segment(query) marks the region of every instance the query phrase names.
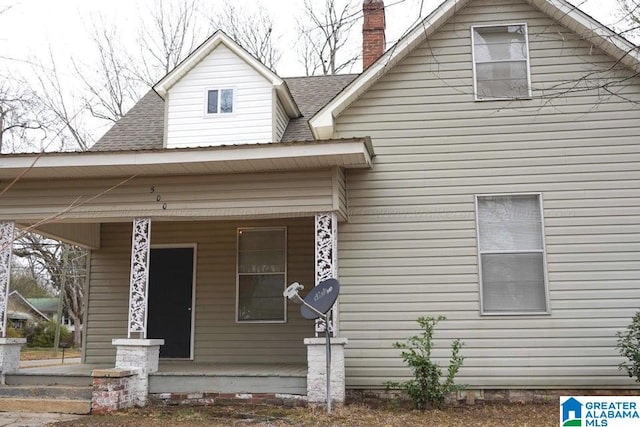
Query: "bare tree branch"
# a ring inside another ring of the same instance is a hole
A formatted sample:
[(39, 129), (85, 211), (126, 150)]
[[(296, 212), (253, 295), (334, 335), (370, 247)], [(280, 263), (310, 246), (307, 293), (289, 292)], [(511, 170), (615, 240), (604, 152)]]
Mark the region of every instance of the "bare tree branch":
[(354, 0), (348, 0), (340, 7), (337, 0), (324, 0), (321, 6), (311, 0), (304, 0), (304, 15), (303, 21), (298, 20), (298, 29), (301, 35), (299, 48), (299, 52), (302, 57), (301, 61), (307, 75), (322, 74), (336, 74), (354, 65), (359, 57), (359, 53), (344, 53), (348, 43), (351, 30), (358, 21), (354, 18), (359, 14)]
[(273, 38), (273, 19), (261, 3), (254, 5), (251, 10), (237, 5), (229, 0), (225, 0), (220, 10), (210, 20), (211, 27), (214, 31), (219, 29), (223, 31), (266, 66), (274, 71), (281, 56), (281, 52), (277, 49), (276, 44), (278, 40)]

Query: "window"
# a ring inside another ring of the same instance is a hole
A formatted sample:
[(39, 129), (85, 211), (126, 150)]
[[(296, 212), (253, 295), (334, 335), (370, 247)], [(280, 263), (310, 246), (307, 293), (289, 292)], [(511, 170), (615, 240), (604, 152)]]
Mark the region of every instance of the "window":
[(526, 23), (516, 25), (490, 26), (477, 26), (472, 28), (474, 83), (474, 91), (476, 100), (531, 98), (527, 28)]
[(498, 196), (477, 196), (476, 201), (479, 268), (481, 287), (481, 314), (542, 314), (548, 311), (543, 225), (540, 195), (500, 195)]
[(237, 285), (237, 321), (286, 322), (286, 300), (283, 294), (286, 282), (286, 230), (283, 226), (278, 228), (238, 228)]
[(224, 114), (233, 113), (234, 95), (234, 89), (214, 89), (207, 91), (207, 109), (206, 107), (207, 114)]

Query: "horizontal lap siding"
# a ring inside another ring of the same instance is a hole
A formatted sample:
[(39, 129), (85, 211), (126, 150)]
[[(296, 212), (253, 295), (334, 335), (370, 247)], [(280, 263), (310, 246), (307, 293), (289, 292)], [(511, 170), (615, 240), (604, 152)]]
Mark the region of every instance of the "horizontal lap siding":
[(126, 180), (115, 178), (92, 180), (21, 181), (4, 194), (0, 214), (0, 218), (27, 220), (36, 220), (61, 214), (61, 219), (126, 219), (136, 216), (171, 217), (189, 217), (196, 216), (227, 217), (253, 215), (265, 216), (284, 215), (307, 215), (333, 209), (333, 171), (328, 169), (303, 172), (163, 177), (143, 177)]
[[(626, 70), (605, 71), (615, 62), (523, 1), (474, 1), (400, 63), (337, 119), (338, 137), (371, 136), (376, 154), (373, 171), (347, 171), (349, 222), (340, 226), (341, 333), (350, 340), (346, 353), (348, 387), (381, 387), (384, 381), (405, 378), (409, 373), (391, 344), (415, 333), (417, 316), (443, 314), (449, 319), (438, 326), (436, 357), (445, 365), (450, 339), (463, 339), (465, 362), (459, 381), (474, 387), (604, 387), (629, 386), (633, 383), (616, 367), (621, 360), (615, 350), (615, 333), (624, 328), (640, 305), (640, 219), (640, 125), (640, 83), (637, 78), (607, 88), (619, 96), (593, 88), (601, 77), (628, 77)], [(551, 310), (550, 316), (480, 317), (479, 293), (474, 204), (474, 194), (536, 192), (543, 193)], [(470, 30), (471, 24), (528, 23), (534, 100), (506, 102), (473, 102)]]
[[(236, 266), (236, 227), (269, 226), (287, 226), (288, 244), (288, 282), (299, 281), (308, 287), (313, 283), (314, 261), (313, 218), (300, 219), (232, 222), (228, 221), (206, 222), (152, 222), (152, 245), (197, 243), (197, 264), (195, 320), (195, 361), (222, 363), (276, 363), (305, 364), (306, 352), (302, 339), (313, 335), (313, 323), (301, 318), (298, 305), (289, 303), (287, 324), (235, 324)], [(86, 363), (114, 363), (115, 350), (111, 343), (112, 338), (126, 337), (128, 307), (131, 224), (102, 224), (102, 249), (92, 252), (87, 329)]]
[[(212, 146), (273, 141), (273, 129), (274, 125), (273, 110), (272, 85), (254, 69), (223, 45), (220, 45), (205, 58), (169, 90), (167, 106), (167, 118), (166, 143), (167, 147), (185, 147)], [(206, 114), (206, 90), (234, 88), (233, 114)]]

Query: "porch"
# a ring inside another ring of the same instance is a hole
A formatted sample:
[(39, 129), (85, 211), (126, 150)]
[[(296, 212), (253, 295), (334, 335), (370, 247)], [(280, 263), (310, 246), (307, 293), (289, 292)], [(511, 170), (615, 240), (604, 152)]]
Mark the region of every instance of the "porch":
[[(237, 394), (253, 393), (270, 394), (307, 395), (307, 365), (269, 364), (234, 364), (200, 363), (180, 361), (161, 361), (157, 372), (149, 373), (149, 395), (172, 393), (190, 394), (197, 393), (214, 393)], [(5, 376), (6, 384), (20, 386), (67, 386), (84, 387), (92, 385), (92, 371), (113, 368), (111, 364), (86, 364), (79, 364), (26, 368), (22, 368), (15, 372)]]

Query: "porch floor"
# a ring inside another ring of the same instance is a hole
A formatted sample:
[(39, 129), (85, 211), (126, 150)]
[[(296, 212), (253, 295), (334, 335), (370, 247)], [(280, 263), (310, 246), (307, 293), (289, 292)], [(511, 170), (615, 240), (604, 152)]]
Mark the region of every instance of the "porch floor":
[[(190, 361), (161, 361), (158, 372), (149, 375), (149, 390), (150, 394), (171, 393), (202, 393), (206, 392), (227, 393), (275, 393), (305, 395), (307, 367), (303, 365), (271, 364), (238, 364), (198, 363)], [(91, 372), (95, 369), (113, 368), (113, 364), (69, 364), (63, 365), (22, 368), (18, 372), (7, 375), (7, 383), (18, 385), (51, 385), (56, 384), (91, 385)]]

